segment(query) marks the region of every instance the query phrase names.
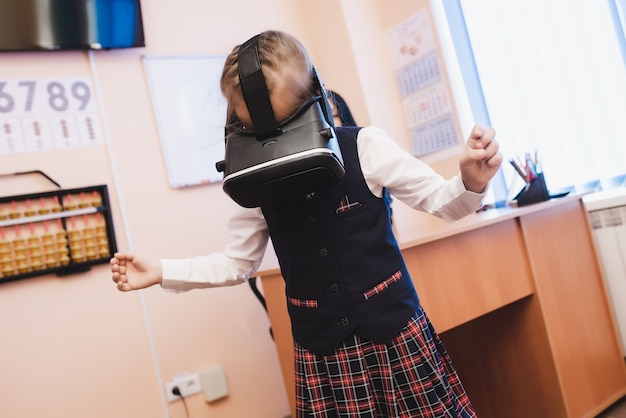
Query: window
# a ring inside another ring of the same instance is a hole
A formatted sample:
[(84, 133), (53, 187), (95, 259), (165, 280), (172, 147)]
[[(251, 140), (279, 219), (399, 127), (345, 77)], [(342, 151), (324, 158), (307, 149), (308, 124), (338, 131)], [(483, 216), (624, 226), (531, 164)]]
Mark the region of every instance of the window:
[(523, 2), (503, 2), (499, 0), (443, 0), (443, 6), (432, 0), (435, 15), (445, 15), (474, 121), (495, 126), (504, 161), (499, 182), (505, 186), (495, 189), (496, 200), (505, 200), (507, 189), (516, 187), (513, 181), (519, 177), (506, 161), (516, 155), (523, 156), (527, 152), (538, 151), (549, 190), (553, 194), (572, 187), (579, 191), (595, 188), (610, 188), (626, 184), (626, 60), (623, 25), (619, 15), (625, 11), (626, 0), (589, 1), (585, 0), (531, 0)]

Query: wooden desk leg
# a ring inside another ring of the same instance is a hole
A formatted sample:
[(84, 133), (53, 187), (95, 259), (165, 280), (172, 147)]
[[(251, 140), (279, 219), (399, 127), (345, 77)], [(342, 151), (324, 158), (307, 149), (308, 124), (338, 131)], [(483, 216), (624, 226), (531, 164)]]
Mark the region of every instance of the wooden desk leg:
[(575, 200), (562, 205), (526, 215), (520, 218), (532, 268), (537, 292), (550, 342), (553, 357), (561, 384), (561, 390), (567, 406), (568, 417), (589, 417), (594, 416), (626, 393), (626, 370), (617, 332), (599, 262), (595, 252), (591, 230), (581, 200)]

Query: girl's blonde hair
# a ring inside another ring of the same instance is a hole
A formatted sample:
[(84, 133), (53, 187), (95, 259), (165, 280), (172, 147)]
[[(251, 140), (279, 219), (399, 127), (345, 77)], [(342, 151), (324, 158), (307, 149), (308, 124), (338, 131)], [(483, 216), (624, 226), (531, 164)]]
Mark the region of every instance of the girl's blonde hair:
[[(315, 93), (312, 78), (313, 66), (309, 54), (301, 43), (291, 35), (280, 31), (266, 31), (261, 33), (258, 42), (258, 51), (259, 59), (270, 97), (274, 108), (275, 99), (286, 102), (293, 112), (305, 100)], [(227, 57), (225, 63), (221, 77), (220, 86), (222, 93), (227, 101), (227, 112), (226, 131), (231, 133), (239, 131), (243, 128), (242, 122), (234, 111), (234, 103), (240, 103), (244, 101), (239, 78), (237, 61), (240, 45), (236, 45)], [(279, 81), (286, 79), (287, 73), (291, 77), (289, 79), (288, 93), (280, 97), (276, 97), (271, 94)]]

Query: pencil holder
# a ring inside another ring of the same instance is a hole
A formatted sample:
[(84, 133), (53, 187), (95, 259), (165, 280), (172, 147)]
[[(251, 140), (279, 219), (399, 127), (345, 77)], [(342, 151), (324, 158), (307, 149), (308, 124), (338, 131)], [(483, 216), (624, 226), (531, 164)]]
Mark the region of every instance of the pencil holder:
[(542, 172), (536, 174), (538, 176), (529, 183), (515, 196), (514, 200), (516, 200), (518, 206), (522, 206), (549, 200), (550, 196), (547, 189), (544, 176)]

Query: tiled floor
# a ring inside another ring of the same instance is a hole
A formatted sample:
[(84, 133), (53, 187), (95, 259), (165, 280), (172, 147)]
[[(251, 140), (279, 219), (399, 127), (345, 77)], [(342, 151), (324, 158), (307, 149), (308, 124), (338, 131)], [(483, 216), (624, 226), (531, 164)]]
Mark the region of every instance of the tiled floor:
[(597, 418), (626, 418), (626, 396), (606, 410), (604, 412), (597, 416)]

